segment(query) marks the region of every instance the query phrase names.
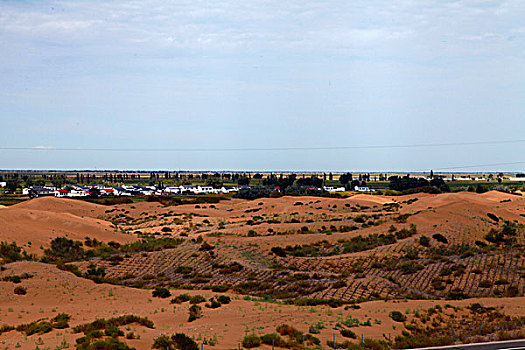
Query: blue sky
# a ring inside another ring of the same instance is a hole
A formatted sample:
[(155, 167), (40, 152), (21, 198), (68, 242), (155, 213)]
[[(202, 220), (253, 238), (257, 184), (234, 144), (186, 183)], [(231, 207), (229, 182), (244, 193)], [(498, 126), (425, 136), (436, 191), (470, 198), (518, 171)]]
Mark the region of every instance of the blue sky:
[[(383, 1), (155, 1), (0, 1), (0, 147), (130, 148), (245, 148), (382, 145), (508, 140), (524, 139), (525, 83), (525, 4), (522, 0), (498, 1), (433, 1), (419, 0)], [(200, 152), (133, 152), (14, 151), (0, 150), (0, 168), (110, 169), (325, 170), (422, 170), (456, 166), (524, 161), (525, 143), (477, 146), (315, 151)], [(525, 164), (479, 168), (474, 169), (522, 171)]]

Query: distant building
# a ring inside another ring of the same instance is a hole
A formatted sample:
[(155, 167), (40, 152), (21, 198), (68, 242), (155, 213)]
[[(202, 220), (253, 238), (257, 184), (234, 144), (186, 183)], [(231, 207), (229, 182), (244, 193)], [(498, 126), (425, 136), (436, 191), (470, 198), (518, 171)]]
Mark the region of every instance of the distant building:
[(325, 186), (323, 187), (324, 191), (331, 192), (343, 192), (345, 191), (345, 187), (339, 187), (329, 186)]
[(28, 191), (28, 195), (33, 198), (39, 197), (50, 196), (55, 196), (55, 192), (56, 192), (54, 187), (35, 186), (31, 186)]
[(362, 192), (371, 192), (375, 190), (371, 190), (368, 186), (355, 186), (354, 189), (355, 191)]

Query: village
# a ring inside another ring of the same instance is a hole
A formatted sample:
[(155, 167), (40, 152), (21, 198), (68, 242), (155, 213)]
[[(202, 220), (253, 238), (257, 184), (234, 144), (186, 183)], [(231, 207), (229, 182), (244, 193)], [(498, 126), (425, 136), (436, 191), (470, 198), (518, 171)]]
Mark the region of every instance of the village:
[[(221, 186), (219, 189), (209, 185), (188, 185), (172, 186), (154, 185), (150, 186), (134, 184), (112, 187), (101, 184), (83, 185), (69, 184), (61, 188), (50, 186), (32, 186), (22, 189), (22, 195), (26, 195), (32, 198), (51, 196), (64, 198), (65, 197), (73, 198), (78, 197), (139, 196), (183, 195), (226, 194), (238, 192), (242, 189), (250, 189), (251, 187), (247, 185)], [(345, 187), (327, 186), (319, 187), (305, 186), (306, 189), (324, 192), (342, 192), (346, 191)], [(375, 192), (367, 186), (356, 186), (352, 189), (357, 192)], [(274, 186), (273, 191), (280, 192), (279, 186)]]

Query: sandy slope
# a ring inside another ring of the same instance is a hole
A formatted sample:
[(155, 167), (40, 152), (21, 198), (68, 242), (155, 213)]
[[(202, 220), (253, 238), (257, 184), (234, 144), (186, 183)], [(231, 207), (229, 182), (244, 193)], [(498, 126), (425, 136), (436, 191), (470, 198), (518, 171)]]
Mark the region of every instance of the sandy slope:
[(0, 211), (0, 241), (15, 242), (20, 245), (24, 245), (26, 250), (31, 253), (37, 253), (41, 252), (40, 246), (47, 247), (53, 238), (63, 236), (73, 239), (80, 240), (89, 237), (104, 241), (115, 241), (123, 243), (135, 240), (134, 236), (115, 232), (110, 222), (94, 218), (95, 214), (101, 212), (105, 208), (94, 204), (73, 200), (53, 198), (39, 198), (5, 208)]
[(108, 207), (80, 200), (70, 199), (65, 198), (47, 197), (40, 197), (42, 198), (37, 198), (14, 205), (10, 208), (12, 208), (53, 212), (69, 213), (78, 216), (83, 216), (94, 217), (104, 212), (104, 210)]
[[(310, 325), (322, 321), (326, 327), (319, 336), (324, 347), (327, 340), (332, 339), (334, 323), (351, 316), (364, 321), (368, 318), (382, 322), (371, 327), (357, 327), (352, 329), (358, 334), (379, 339), (385, 334), (398, 334), (402, 328), (388, 317), (389, 312), (393, 310), (403, 311), (429, 307), (438, 304), (442, 305), (446, 303), (461, 306), (465, 306), (475, 302), (480, 302), (487, 306), (502, 305), (506, 313), (517, 315), (525, 315), (525, 298), (491, 298), (456, 301), (421, 301), (395, 302), (375, 301), (361, 304), (361, 309), (355, 310), (332, 309), (327, 307), (306, 308), (248, 301), (234, 295), (232, 303), (217, 309), (203, 308), (204, 317), (191, 323), (187, 322), (189, 303), (173, 306), (168, 299), (151, 298), (151, 291), (103, 284), (99, 285), (57, 269), (53, 266), (39, 263), (21, 262), (7, 265), (7, 270), (0, 273), (0, 277), (27, 272), (33, 274), (33, 278), (25, 280), (20, 284), (26, 287), (29, 292), (24, 296), (14, 295), (12, 291), (15, 285), (9, 282), (0, 282), (0, 318), (2, 324), (18, 325), (44, 318), (50, 318), (62, 311), (72, 316), (71, 326), (89, 322), (102, 317), (107, 318), (125, 314), (133, 314), (150, 318), (155, 324), (155, 330), (134, 325), (130, 328), (142, 338), (135, 340), (126, 340), (129, 345), (141, 349), (150, 349), (154, 338), (159, 335), (180, 332), (199, 338), (216, 336), (220, 342), (212, 349), (234, 349), (247, 331), (262, 334), (274, 331), (277, 325), (283, 323), (291, 324), (303, 332), (307, 332)], [(65, 338), (71, 345), (78, 336), (68, 329), (41, 335), (25, 336), (15, 331), (9, 332), (0, 336), (0, 341), (5, 341), (5, 346), (13, 347), (19, 341), (22, 349), (35, 349), (35, 342), (40, 338), (45, 346), (53, 348)], [(208, 291), (190, 291), (189, 294), (200, 294), (209, 297), (216, 294)], [(345, 340), (336, 332), (337, 341)], [(175, 296), (184, 291), (172, 291)]]

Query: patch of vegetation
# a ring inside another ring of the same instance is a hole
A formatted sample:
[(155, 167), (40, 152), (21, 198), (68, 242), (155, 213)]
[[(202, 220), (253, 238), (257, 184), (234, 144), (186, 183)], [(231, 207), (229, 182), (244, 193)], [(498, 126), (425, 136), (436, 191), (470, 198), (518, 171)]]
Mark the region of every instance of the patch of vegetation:
[(171, 303), (174, 304), (181, 304), (181, 303), (189, 301), (191, 298), (192, 297), (188, 294), (180, 294), (171, 300)]
[(405, 315), (399, 311), (391, 311), (389, 315), (389, 317), (393, 320), (397, 322), (403, 322), (407, 319)]
[(23, 273), (20, 275), (16, 275), (6, 276), (0, 279), (2, 280), (0, 281), (11, 282), (16, 284), (21, 283), (22, 280), (31, 278), (34, 276), (28, 273)]
[(42, 262), (51, 263), (63, 263), (82, 260), (97, 257), (107, 258), (113, 254), (136, 252), (149, 252), (167, 249), (174, 248), (184, 242), (184, 239), (178, 238), (179, 239), (169, 238), (146, 238), (139, 241), (122, 245), (115, 242), (109, 242), (107, 245), (101, 242), (94, 249), (84, 250), (82, 241), (74, 241), (65, 237), (57, 237), (51, 241), (51, 248), (45, 249)]
[(370, 250), (380, 246), (390, 245), (396, 243), (398, 239), (404, 239), (412, 236), (417, 233), (416, 225), (411, 225), (410, 230), (403, 229), (394, 233), (380, 234), (372, 234), (368, 236), (356, 236), (349, 239), (340, 239), (335, 243), (331, 243), (325, 240), (309, 244), (297, 245), (293, 246), (289, 245), (284, 248), (272, 247), (272, 252), (279, 256), (284, 256), (289, 255), (299, 257), (306, 257), (329, 256), (351, 253)]
[(248, 349), (250, 348), (254, 348), (260, 346), (262, 342), (260, 337), (255, 334), (249, 334), (244, 337), (242, 341), (242, 345), (243, 347)]
[(188, 336), (182, 333), (176, 333), (170, 337), (166, 335), (158, 336), (160, 337), (155, 338), (154, 342), (151, 349), (167, 350), (166, 349), (193, 350), (199, 350), (198, 344), (194, 340)]
[(162, 287), (155, 287), (153, 291), (152, 292), (152, 296), (154, 297), (163, 298), (167, 298), (171, 296), (171, 295), (170, 291), (166, 288)]
[(2, 241), (0, 244), (0, 257), (4, 263), (9, 263), (17, 261), (28, 260), (34, 260), (34, 256), (27, 254), (22, 248), (18, 246), (15, 242), (9, 243)]
[(18, 286), (14, 288), (14, 294), (19, 295), (23, 295), (27, 294), (27, 289), (25, 287), (21, 286)]
[(193, 304), (189, 309), (189, 315), (188, 322), (192, 322), (201, 317), (202, 317), (201, 308), (199, 305)]
[(104, 330), (110, 327), (116, 327), (123, 326), (129, 324), (136, 323), (148, 328), (154, 328), (154, 323), (147, 318), (133, 315), (124, 315), (118, 317), (107, 319), (98, 319), (94, 321), (89, 323), (76, 326), (72, 328), (72, 333), (78, 333), (82, 332), (86, 334), (98, 330)]

